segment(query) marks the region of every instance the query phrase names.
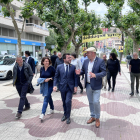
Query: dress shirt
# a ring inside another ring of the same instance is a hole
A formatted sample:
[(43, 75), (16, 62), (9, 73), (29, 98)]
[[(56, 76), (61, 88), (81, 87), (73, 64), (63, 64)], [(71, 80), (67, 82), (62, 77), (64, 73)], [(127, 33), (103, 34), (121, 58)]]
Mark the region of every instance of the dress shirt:
[(65, 73), (66, 71), (67, 66), (65, 65), (68, 65), (68, 73), (69, 71), (69, 64), (65, 64), (64, 62)]
[(89, 72), (92, 72), (92, 68), (93, 68), (96, 57), (95, 58), (92, 62), (90, 61), (89, 60), (88, 68), (87, 81), (89, 84), (90, 82), (90, 77)]
[(29, 57), (30, 57), (29, 55), (26, 59), (26, 63), (28, 63)]
[(21, 71), (23, 66), (24, 65), (20, 66), (18, 65), (19, 70)]
[(71, 64), (75, 66), (77, 70), (78, 69), (81, 69), (82, 67), (81, 61), (80, 60), (76, 58), (76, 59), (71, 60)]

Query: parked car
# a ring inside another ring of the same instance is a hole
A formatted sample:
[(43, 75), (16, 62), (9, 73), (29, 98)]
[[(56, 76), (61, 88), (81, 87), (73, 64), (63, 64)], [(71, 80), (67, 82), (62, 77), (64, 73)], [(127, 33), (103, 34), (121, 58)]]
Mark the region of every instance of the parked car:
[(13, 58), (17, 58), (13, 55), (0, 55), (0, 61), (4, 59)]
[[(37, 58), (36, 58), (32, 56), (30, 56), (34, 59), (35, 65), (36, 67), (38, 65), (38, 61)], [(25, 62), (26, 57), (24, 56), (22, 56), (22, 58)]]
[(0, 61), (0, 79), (11, 79), (13, 76), (13, 68), (16, 62), (16, 58), (6, 58)]

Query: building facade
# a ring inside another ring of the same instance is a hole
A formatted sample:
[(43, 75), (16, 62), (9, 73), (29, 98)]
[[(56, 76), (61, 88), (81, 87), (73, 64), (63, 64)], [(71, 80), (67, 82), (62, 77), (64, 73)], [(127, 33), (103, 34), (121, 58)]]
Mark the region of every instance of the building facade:
[[(49, 36), (49, 32), (47, 28), (46, 29), (45, 24), (42, 24), (42, 21), (35, 15), (35, 11), (34, 10), (34, 15), (32, 16), (28, 19), (26, 19), (26, 24), (25, 22), (24, 30), (21, 36), (22, 51), (22, 55), (24, 55), (24, 53), (26, 50), (30, 51), (31, 55), (38, 58), (39, 52), (44, 56), (46, 51), (45, 50), (45, 45), (46, 47), (45, 41), (45, 37), (48, 36)], [(0, 16), (0, 54), (5, 54), (5, 53), (9, 54), (18, 55), (18, 47), (17, 34), (14, 28), (14, 26), (11, 17), (4, 17), (1, 11)], [(20, 7), (24, 6), (22, 2), (15, 0), (12, 1), (12, 6), (15, 12), (15, 19), (19, 28), (21, 31), (23, 23), (23, 19), (20, 13)], [(2, 7), (0, 4), (0, 11)], [(41, 53), (40, 51), (41, 49)]]

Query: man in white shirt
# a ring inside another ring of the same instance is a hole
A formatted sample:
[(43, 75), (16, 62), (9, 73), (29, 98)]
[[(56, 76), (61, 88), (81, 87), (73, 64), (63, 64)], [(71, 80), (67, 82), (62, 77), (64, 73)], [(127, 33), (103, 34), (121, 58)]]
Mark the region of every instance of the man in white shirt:
[(62, 64), (58, 65), (56, 71), (54, 79), (54, 86), (53, 90), (56, 91), (57, 89), (57, 85), (56, 87), (58, 80), (57, 80), (60, 76), (60, 80), (59, 89), (61, 93), (61, 96), (63, 104), (64, 114), (61, 120), (62, 121), (68, 120), (65, 122), (68, 124), (72, 123), (71, 122), (70, 117), (71, 112), (71, 108), (72, 94), (75, 92), (77, 92), (77, 75), (75, 73), (75, 66), (71, 64), (69, 63), (71, 63), (71, 59), (70, 54), (67, 53), (63, 55), (64, 64)]

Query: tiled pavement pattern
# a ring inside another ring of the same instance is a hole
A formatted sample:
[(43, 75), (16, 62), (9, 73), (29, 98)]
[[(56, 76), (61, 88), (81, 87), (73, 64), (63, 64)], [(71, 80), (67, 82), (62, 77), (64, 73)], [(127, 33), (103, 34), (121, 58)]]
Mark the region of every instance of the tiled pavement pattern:
[(136, 96), (132, 97), (129, 96), (130, 90), (130, 86), (124, 75), (120, 76), (118, 74), (116, 88), (114, 93), (102, 90), (101, 92), (101, 96), (100, 100), (101, 104), (101, 124), (100, 128), (96, 128), (95, 123), (89, 124), (85, 124), (90, 117), (90, 115), (87, 97), (85, 90), (83, 94), (79, 93), (80, 89), (77, 94), (73, 96), (72, 105), (71, 120), (71, 124), (67, 125), (66, 122), (61, 122), (61, 118), (63, 115), (63, 111), (60, 93), (53, 93), (52, 95), (54, 103), (55, 109), (55, 113), (51, 115), (46, 115), (43, 122), (39, 121), (39, 116), (41, 112), (43, 97), (39, 93), (39, 89), (35, 90), (34, 94), (27, 96), (31, 104), (31, 109), (27, 111), (23, 112), (22, 118), (19, 120), (15, 120), (15, 114), (17, 110), (17, 106), (19, 101), (18, 93), (3, 99), (0, 102), (0, 140), (140, 140), (140, 102)]

